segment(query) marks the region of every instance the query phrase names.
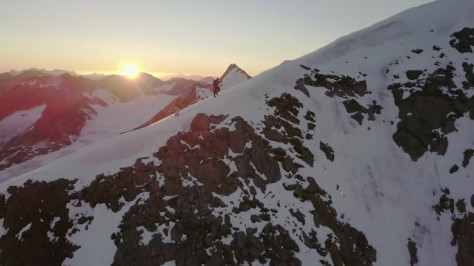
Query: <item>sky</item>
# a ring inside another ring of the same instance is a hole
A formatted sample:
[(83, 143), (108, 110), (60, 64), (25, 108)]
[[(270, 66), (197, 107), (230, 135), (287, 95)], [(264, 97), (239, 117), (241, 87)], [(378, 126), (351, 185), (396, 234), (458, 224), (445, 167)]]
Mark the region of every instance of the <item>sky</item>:
[(347, 34), (362, 29), (399, 12), (432, 1), (424, 0), (330, 0), (141, 0), (0, 0), (0, 73), (14, 69), (19, 70), (33, 67), (48, 69), (64, 69), (84, 74), (93, 73), (119, 73), (127, 65), (134, 64), (142, 71), (161, 76), (180, 73), (218, 76), (222, 74), (230, 63), (235, 63), (252, 76), (279, 64), (283, 61), (294, 59), (316, 50)]

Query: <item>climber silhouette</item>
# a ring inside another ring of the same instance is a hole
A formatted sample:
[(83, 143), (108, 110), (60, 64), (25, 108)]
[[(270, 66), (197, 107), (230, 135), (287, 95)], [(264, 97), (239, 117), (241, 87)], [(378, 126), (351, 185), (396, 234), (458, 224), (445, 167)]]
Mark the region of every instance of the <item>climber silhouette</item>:
[(219, 85), (220, 81), (219, 78), (217, 78), (213, 81), (214, 91), (214, 97), (216, 97), (220, 91), (220, 89)]

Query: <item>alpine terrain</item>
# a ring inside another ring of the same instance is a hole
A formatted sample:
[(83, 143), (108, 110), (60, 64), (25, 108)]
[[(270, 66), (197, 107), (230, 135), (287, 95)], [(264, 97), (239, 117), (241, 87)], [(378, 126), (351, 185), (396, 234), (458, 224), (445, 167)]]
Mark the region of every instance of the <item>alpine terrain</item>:
[[(131, 126), (127, 133), (110, 136), (29, 172), (0, 184), (0, 265), (210, 265), (474, 265), (474, 74), (474, 2), (465, 0), (440, 0), (404, 12), (358, 32), (346, 36), (323, 48), (295, 60), (289, 61), (221, 92), (218, 96), (190, 102), (177, 116)], [(40, 110), (45, 114), (51, 104), (45, 102), (16, 115), (11, 121), (24, 121), (23, 128), (34, 123)], [(91, 114), (91, 106), (104, 106), (109, 102), (95, 98), (107, 92), (86, 89), (88, 97), (76, 110)], [(80, 124), (72, 117), (63, 129)], [(197, 85), (195, 95), (209, 93)], [(232, 84), (237, 78), (224, 79), (223, 84)], [(41, 140), (41, 135), (31, 134), (31, 138)], [(85, 80), (80, 88), (90, 88)]]
[[(89, 76), (79, 76), (73, 72), (58, 70), (29, 69), (25, 71), (0, 74), (0, 172), (0, 180), (5, 180), (35, 169), (47, 163), (64, 156), (92, 143), (133, 129), (149, 121), (156, 122), (202, 99), (212, 96), (212, 85), (181, 78), (163, 81), (143, 72), (135, 81), (117, 75), (103, 76), (96, 78)], [(245, 72), (233, 63), (222, 77), (224, 90), (243, 81), (242, 77)], [(245, 80), (251, 77), (245, 75)]]

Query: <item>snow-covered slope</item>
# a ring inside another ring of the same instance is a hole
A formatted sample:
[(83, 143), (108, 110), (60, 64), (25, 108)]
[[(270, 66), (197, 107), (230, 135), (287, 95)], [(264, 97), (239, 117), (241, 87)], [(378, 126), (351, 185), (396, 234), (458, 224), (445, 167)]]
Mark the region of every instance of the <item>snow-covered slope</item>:
[[(11, 84), (4, 95), (0, 95), (0, 179), (4, 180), (25, 173), (74, 151), (93, 142), (115, 135), (135, 127), (147, 121), (156, 112), (173, 100), (176, 96), (166, 94), (170, 86), (177, 83), (163, 83), (155, 78), (142, 75), (139, 80), (131, 82), (121, 77), (113, 76), (106, 77), (103, 81), (94, 81), (81, 77), (76, 77), (65, 74), (60, 76), (44, 74), (37, 71), (29, 70), (14, 76), (6, 75), (0, 87)], [(18, 77), (24, 75), (23, 79)]]
[[(194, 82), (180, 88), (180, 95), (165, 107), (161, 109), (150, 119), (135, 129), (143, 128), (159, 121), (173, 114), (179, 115), (180, 110), (187, 108), (189, 106), (214, 95), (214, 88), (211, 83), (199, 82)], [(220, 78), (220, 86), (221, 90), (225, 90), (234, 87), (239, 84), (246, 81), (251, 78), (247, 73), (234, 64), (231, 64)]]
[[(50, 71), (33, 68), (12, 74), (5, 73), (0, 78), (0, 89), (6, 88), (5, 96), (0, 94), (0, 162), (0, 180), (6, 180), (35, 169), (47, 163), (64, 156), (92, 143), (114, 135), (151, 124), (177, 112), (186, 107), (212, 95), (212, 86), (182, 78), (177, 78), (167, 81), (162, 81), (146, 73), (141, 73), (139, 79), (132, 81), (117, 75), (104, 76), (99, 79), (91, 79), (63, 73), (59, 70)], [(230, 65), (224, 77), (236, 85), (243, 70), (236, 71), (236, 65)]]
[(342, 38), (320, 50), (292, 61), (288, 61), (214, 97), (207, 98), (157, 123), (96, 143), (29, 173), (1, 184), (0, 213), (3, 229), (0, 245), (1, 258), (5, 264), (100, 265), (163, 264), (170, 261), (181, 265), (270, 264), (299, 265), (474, 265), (474, 227), (473, 164), (474, 142), (474, 54), (474, 2), (446, 0), (432, 3), (404, 12), (366, 29)]

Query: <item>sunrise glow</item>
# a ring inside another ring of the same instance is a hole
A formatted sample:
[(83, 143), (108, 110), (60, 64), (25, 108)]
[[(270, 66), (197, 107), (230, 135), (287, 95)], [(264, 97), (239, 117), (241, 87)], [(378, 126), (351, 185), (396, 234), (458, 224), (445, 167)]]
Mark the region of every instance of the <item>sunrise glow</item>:
[(140, 70), (139, 69), (136, 65), (127, 65), (121, 73), (121, 74), (129, 79), (135, 79), (138, 75)]

